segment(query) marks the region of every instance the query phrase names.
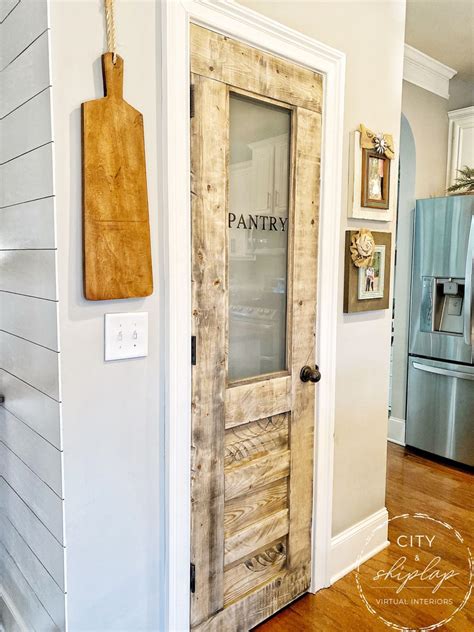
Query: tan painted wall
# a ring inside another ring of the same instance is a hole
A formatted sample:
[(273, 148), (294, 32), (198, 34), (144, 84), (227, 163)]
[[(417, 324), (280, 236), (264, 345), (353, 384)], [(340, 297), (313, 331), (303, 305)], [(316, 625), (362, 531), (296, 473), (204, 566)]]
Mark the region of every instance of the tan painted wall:
[[(347, 57), (344, 135), (344, 171), (342, 183), (343, 199), (342, 209), (335, 209), (342, 217), (339, 257), (341, 273), (337, 281), (340, 291), (338, 326), (337, 375), (337, 404), (336, 411), (333, 534), (337, 534), (384, 507), (385, 499), (386, 446), (390, 347), (390, 310), (354, 315), (342, 315), (344, 229), (365, 226), (377, 230), (392, 230), (391, 224), (347, 219), (348, 144), (350, 131), (357, 128), (361, 122), (373, 129), (392, 133), (398, 145), (400, 123), (405, 9), (405, 2), (307, 2), (240, 0), (243, 4), (295, 29), (345, 52)], [(396, 196), (397, 161), (392, 164), (392, 195)]]
[(416, 163), (416, 187), (415, 194), (417, 199), (445, 195), (448, 136), (448, 122), (447, 113), (449, 108), (447, 100), (404, 80), (402, 98), (402, 110), (411, 127), (415, 140), (417, 158)]

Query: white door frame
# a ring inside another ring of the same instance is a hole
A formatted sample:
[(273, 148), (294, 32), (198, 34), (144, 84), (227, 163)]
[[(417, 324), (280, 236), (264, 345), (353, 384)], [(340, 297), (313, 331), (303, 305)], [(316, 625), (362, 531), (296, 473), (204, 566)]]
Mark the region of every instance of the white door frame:
[(161, 228), (163, 329), (164, 333), (164, 485), (164, 593), (165, 629), (171, 632), (183, 632), (189, 628), (190, 512), (191, 390), (190, 342), (191, 332), (191, 227), (190, 216), (189, 23), (193, 22), (323, 74), (323, 121), (316, 359), (323, 377), (317, 388), (314, 489), (313, 544), (313, 567), (311, 592), (330, 585), (329, 559), (331, 538), (332, 512), (335, 395), (336, 328), (338, 303), (338, 256), (340, 235), (345, 58), (344, 54), (229, 0), (164, 0), (161, 4), (162, 69), (162, 147), (163, 219)]

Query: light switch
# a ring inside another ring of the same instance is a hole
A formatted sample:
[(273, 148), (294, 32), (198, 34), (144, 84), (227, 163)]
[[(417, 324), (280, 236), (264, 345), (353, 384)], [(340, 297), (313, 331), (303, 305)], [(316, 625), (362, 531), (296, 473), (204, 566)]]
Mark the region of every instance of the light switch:
[(143, 357), (148, 355), (148, 312), (139, 312), (137, 313), (121, 313), (105, 314), (105, 361), (132, 358)]

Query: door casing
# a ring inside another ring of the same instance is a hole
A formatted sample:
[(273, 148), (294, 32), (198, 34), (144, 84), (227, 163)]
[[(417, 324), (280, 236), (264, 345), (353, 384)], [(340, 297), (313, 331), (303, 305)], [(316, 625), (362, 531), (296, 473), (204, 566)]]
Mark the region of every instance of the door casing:
[(338, 257), (334, 257), (340, 246), (340, 216), (341, 196), (345, 55), (340, 52), (241, 6), (222, 0), (184, 0), (161, 3), (162, 61), (162, 124), (159, 141), (163, 150), (160, 158), (163, 189), (160, 238), (163, 280), (161, 332), (163, 341), (162, 372), (158, 377), (163, 398), (163, 422), (161, 426), (163, 477), (162, 488), (165, 507), (162, 535), (164, 562), (161, 571), (163, 588), (163, 628), (173, 630), (186, 630), (189, 626), (189, 514), (190, 492), (189, 484), (191, 399), (191, 365), (187, 363), (190, 353), (191, 317), (183, 319), (183, 314), (191, 314), (190, 273), (190, 186), (185, 185), (189, 180), (189, 23), (192, 22), (242, 41), (321, 73), (324, 77), (323, 146), (321, 168), (321, 212), (318, 304), (326, 306), (318, 315), (318, 362), (323, 373), (317, 399), (318, 431), (316, 439), (313, 539), (313, 582), (310, 590), (315, 591), (330, 584), (330, 565), (335, 398), (335, 352), (338, 305)]

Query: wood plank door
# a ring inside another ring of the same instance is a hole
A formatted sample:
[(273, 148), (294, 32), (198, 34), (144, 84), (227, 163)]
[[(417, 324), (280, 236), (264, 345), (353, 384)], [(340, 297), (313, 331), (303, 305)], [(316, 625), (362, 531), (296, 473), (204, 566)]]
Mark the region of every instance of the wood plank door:
[(192, 24), (191, 29), (191, 79), (193, 99), (191, 129), (193, 334), (196, 338), (196, 359), (192, 381), (192, 552), (194, 579), (191, 591), (191, 625), (193, 629), (231, 632), (248, 630), (308, 589), (310, 583), (315, 393), (313, 382), (301, 380), (300, 371), (306, 364), (309, 377), (318, 379), (314, 365), (315, 339), (322, 82), (318, 74)]

